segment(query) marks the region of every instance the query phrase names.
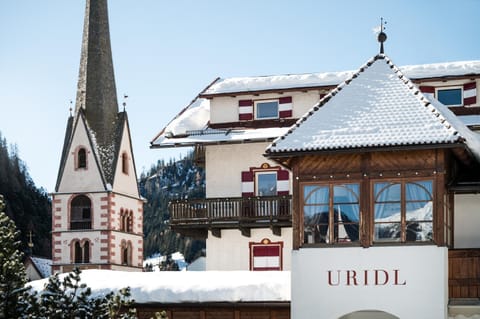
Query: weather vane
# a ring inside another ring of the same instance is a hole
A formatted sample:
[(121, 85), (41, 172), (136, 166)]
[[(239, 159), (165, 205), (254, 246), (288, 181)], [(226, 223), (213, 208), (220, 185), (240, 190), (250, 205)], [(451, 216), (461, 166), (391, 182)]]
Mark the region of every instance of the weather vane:
[(123, 110), (125, 113), (126, 104), (126, 100), (128, 97), (128, 95), (124, 94), (124, 100), (122, 104), (123, 106)]
[(377, 38), (381, 45), (380, 46), (380, 54), (384, 54), (384, 47), (383, 43), (386, 41), (387, 37), (386, 33), (383, 31), (387, 28), (384, 26), (388, 23), (382, 19), (384, 18), (382, 16), (381, 19), (380, 31)]

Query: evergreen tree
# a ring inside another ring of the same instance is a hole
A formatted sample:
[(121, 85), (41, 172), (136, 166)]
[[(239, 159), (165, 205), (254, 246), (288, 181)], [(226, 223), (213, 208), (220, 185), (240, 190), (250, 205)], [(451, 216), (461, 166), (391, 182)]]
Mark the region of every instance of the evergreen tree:
[(22, 316), (17, 318), (54, 319), (72, 319), (76, 318), (87, 319), (133, 319), (137, 318), (129, 288), (122, 289), (116, 293), (112, 292), (100, 297), (94, 297), (90, 288), (85, 284), (81, 282), (81, 271), (76, 267), (73, 272), (66, 274), (62, 280), (58, 274), (51, 276), (45, 287), (40, 293), (34, 292), (28, 292), (24, 294), (22, 302)]
[(25, 268), (22, 262), (23, 255), (19, 250), (20, 242), (18, 241), (19, 233), (16, 229), (14, 222), (3, 212), (5, 207), (2, 194), (0, 196), (0, 265), (1, 269), (0, 274), (0, 318), (19, 318), (20, 316), (18, 305), (21, 297), (26, 288), (23, 288), (27, 282)]

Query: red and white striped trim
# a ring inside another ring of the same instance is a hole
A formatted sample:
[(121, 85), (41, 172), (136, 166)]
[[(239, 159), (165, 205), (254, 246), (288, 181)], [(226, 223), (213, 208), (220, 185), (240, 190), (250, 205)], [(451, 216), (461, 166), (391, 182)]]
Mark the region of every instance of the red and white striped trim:
[(423, 95), (430, 99), (436, 98), (435, 97), (435, 87), (431, 86), (420, 86), (419, 88)]
[(463, 102), (464, 106), (476, 104), (477, 89), (476, 88), (476, 82), (470, 82), (472, 83), (468, 83), (464, 84), (463, 89)]
[(244, 171), (246, 172), (242, 172), (242, 197), (250, 197), (254, 196), (254, 173), (250, 171)]
[(250, 243), (250, 270), (282, 270), (282, 256), (283, 242), (277, 242), (273, 243), (267, 239), (263, 239), (261, 243)]
[(281, 196), (284, 195), (288, 195), (289, 193), (290, 186), (289, 181), (289, 172), (286, 170), (282, 170), (280, 169), (277, 173), (277, 194)]
[(288, 97), (283, 97), (278, 100), (279, 106), (279, 117), (282, 118), (291, 117), (292, 115), (292, 97), (290, 96)]
[[(273, 171), (271, 170), (263, 170), (259, 168), (255, 168), (251, 167), (249, 171), (245, 171), (241, 173), (241, 177), (242, 185), (241, 184), (242, 197), (250, 197), (255, 196), (255, 172), (260, 172)], [(277, 195), (281, 196), (285, 195), (289, 195), (290, 191), (289, 175), (289, 171), (280, 169), (276, 170), (277, 176)]]
[(253, 101), (251, 100), (239, 100), (239, 120), (253, 120)]

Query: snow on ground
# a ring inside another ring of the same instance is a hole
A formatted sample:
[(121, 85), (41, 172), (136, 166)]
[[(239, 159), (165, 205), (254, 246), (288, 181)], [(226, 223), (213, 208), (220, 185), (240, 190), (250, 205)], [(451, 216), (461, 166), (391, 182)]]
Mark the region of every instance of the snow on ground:
[[(131, 288), (132, 298), (139, 303), (153, 303), (157, 302), (166, 303), (228, 302), (264, 302), (291, 301), (290, 288), (290, 272), (284, 271), (255, 272), (251, 271), (223, 271), (177, 272), (173, 271), (157, 272), (129, 272), (102, 270), (84, 270), (81, 274), (82, 282), (92, 289), (93, 296), (103, 295), (113, 290), (117, 290), (127, 287)], [(29, 282), (32, 288), (40, 293), (48, 279)]]

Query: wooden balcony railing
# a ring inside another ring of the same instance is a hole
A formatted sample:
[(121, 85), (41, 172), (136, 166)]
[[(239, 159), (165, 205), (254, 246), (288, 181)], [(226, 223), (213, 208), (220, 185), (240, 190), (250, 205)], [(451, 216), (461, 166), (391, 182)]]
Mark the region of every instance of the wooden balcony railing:
[(449, 270), (449, 298), (480, 298), (480, 249), (451, 249), (449, 252), (448, 262)]
[(183, 226), (187, 227), (206, 228), (216, 227), (217, 228), (232, 228), (245, 227), (250, 228), (259, 227), (278, 226), (282, 227), (291, 226), (291, 196), (276, 196), (272, 197), (232, 198), (216, 198), (181, 200), (171, 201), (169, 205), (171, 227), (178, 229)]

